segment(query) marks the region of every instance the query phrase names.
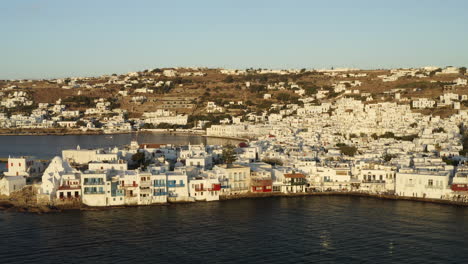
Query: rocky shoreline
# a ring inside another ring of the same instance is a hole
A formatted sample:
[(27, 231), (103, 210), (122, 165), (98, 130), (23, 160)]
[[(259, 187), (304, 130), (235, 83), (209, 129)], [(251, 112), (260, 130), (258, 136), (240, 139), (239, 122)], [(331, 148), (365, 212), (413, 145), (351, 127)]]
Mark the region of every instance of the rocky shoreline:
[[(232, 200), (269, 198), (274, 197), (289, 198), (293, 198), (313, 196), (336, 196), (357, 197), (377, 199), (401, 201), (407, 201), (431, 203), (458, 206), (468, 206), (468, 203), (447, 200), (410, 197), (406, 197), (384, 194), (372, 194), (357, 192), (315, 192), (311, 193), (292, 193), (288, 194), (280, 193), (249, 194), (229, 195), (224, 195), (220, 196), (220, 202)], [(87, 206), (81, 203), (67, 203), (54, 205), (26, 204), (8, 200), (0, 200), (0, 211), (4, 211), (28, 213), (42, 214), (47, 213), (57, 213), (67, 211), (102, 211), (116, 209), (120, 209), (132, 207), (149, 206), (167, 206), (177, 204), (181, 204), (171, 202), (162, 204), (140, 205), (113, 206), (103, 207), (93, 207)]]

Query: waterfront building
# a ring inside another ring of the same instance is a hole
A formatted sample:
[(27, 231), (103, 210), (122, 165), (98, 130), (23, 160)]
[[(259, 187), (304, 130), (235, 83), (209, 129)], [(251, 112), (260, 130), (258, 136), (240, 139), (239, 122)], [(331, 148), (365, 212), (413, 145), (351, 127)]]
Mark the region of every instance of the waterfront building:
[(45, 168), (47, 163), (39, 161), (36, 161), (28, 157), (9, 157), (7, 161), (7, 172), (4, 172), (5, 176), (15, 176), (32, 177), (36, 177), (41, 176)]
[(167, 201), (168, 194), (167, 189), (167, 177), (165, 173), (160, 173), (153, 170), (150, 177), (152, 184), (151, 191), (152, 189), (152, 203), (166, 203)]
[(382, 165), (378, 164), (368, 163), (362, 163), (356, 170), (356, 178), (359, 183), (359, 190), (371, 193), (394, 193), (395, 189), (395, 183), (396, 167)]
[(442, 171), (407, 169), (400, 169), (396, 174), (395, 194), (401, 196), (425, 198), (442, 199), (451, 192), (449, 184), (450, 176), (450, 171)]
[(174, 171), (166, 172), (167, 180), (166, 179), (167, 185), (167, 189), (168, 201), (178, 202), (182, 202), (193, 201), (193, 198), (190, 197), (188, 189), (188, 178), (186, 170), (183, 168), (178, 168)]
[(4, 195), (8, 196), (12, 193), (21, 190), (25, 185), (26, 187), (26, 181), (24, 177), (20, 176), (8, 176), (0, 175), (0, 195)]
[[(79, 186), (80, 176), (80, 172), (70, 166), (68, 162), (63, 160), (59, 157), (54, 157), (49, 164), (42, 176), (42, 180), (39, 191), (39, 195), (41, 199), (49, 200), (49, 201), (59, 197), (62, 195), (68, 196), (68, 191), (64, 193), (65, 189), (70, 189), (70, 197), (74, 197), (79, 198), (81, 194), (81, 191), (76, 189), (77, 185)], [(60, 193), (58, 191), (61, 189)]]
[(112, 205), (112, 203), (109, 203), (109, 198), (107, 194), (111, 192), (111, 185), (109, 181), (107, 181), (107, 173), (96, 173), (89, 171), (84, 172), (86, 173), (81, 174), (82, 201), (85, 205), (92, 206), (105, 206)]
[(307, 182), (306, 175), (296, 172), (290, 168), (284, 167), (278, 167), (272, 170), (273, 186), (273, 192), (292, 193), (306, 192)]
[(224, 193), (238, 194), (248, 192), (250, 188), (250, 168), (239, 164), (220, 164), (214, 166), (213, 170), (215, 171), (218, 178), (222, 186)]
[(219, 200), (219, 196), (221, 189), (221, 185), (217, 178), (212, 178), (205, 176), (201, 176), (194, 178), (190, 179), (189, 184), (189, 191), (190, 197), (193, 197), (197, 201), (212, 201)]
[(62, 178), (62, 182), (58, 188), (56, 192), (57, 193), (57, 197), (56, 198), (62, 201), (80, 201), (81, 199), (81, 188), (80, 179), (77, 179), (75, 175), (64, 175)]

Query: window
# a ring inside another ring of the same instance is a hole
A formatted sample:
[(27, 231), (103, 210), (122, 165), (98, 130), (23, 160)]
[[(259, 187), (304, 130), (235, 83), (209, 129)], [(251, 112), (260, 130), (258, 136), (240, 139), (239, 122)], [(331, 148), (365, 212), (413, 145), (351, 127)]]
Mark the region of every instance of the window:
[(430, 179), (428, 181), (428, 186), (433, 186), (433, 181), (434, 180)]

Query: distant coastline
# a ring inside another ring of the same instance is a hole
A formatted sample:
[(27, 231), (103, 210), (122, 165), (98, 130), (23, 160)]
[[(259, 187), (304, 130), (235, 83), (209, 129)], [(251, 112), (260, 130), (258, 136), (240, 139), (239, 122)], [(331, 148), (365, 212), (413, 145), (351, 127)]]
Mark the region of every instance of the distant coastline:
[(197, 131), (175, 130), (165, 129), (143, 129), (138, 131), (124, 132), (119, 132), (105, 133), (101, 130), (97, 131), (84, 131), (70, 130), (64, 131), (59, 129), (53, 130), (53, 129), (46, 131), (40, 130), (38, 131), (33, 129), (29, 130), (21, 129), (20, 131), (14, 130), (9, 130), (12, 132), (6, 132), (5, 129), (0, 129), (0, 136), (56, 136), (79, 135), (116, 135), (120, 134), (143, 133), (154, 133), (158, 134), (179, 135), (188, 135), (199, 136), (209, 138), (216, 138), (229, 140), (242, 141), (247, 141), (250, 139), (233, 137), (209, 136), (205, 132)]

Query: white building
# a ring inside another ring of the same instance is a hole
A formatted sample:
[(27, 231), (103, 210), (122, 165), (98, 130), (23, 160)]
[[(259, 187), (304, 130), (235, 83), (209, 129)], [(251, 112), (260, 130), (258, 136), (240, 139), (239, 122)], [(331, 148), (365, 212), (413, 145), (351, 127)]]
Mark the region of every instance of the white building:
[(62, 150), (62, 156), (63, 160), (66, 160), (71, 163), (82, 164), (86, 164), (93, 161), (118, 161), (119, 157), (117, 152), (106, 152), (101, 149), (81, 149), (78, 145), (76, 149)]
[(419, 99), (412, 101), (412, 107), (414, 108), (421, 109), (430, 108), (434, 108), (434, 107), (436, 103), (434, 100), (432, 100), (425, 98), (419, 98)]
[(219, 200), (219, 195), (221, 191), (221, 185), (218, 179), (214, 178), (202, 177), (197, 177), (189, 181), (189, 193), (191, 197), (195, 198), (196, 201), (212, 201)]
[(445, 197), (450, 191), (449, 185), (449, 181), (450, 171), (440, 171), (418, 170), (400, 170), (396, 175), (395, 194), (401, 196), (427, 198), (440, 199)]
[(72, 168), (68, 162), (63, 160), (59, 157), (54, 157), (49, 164), (49, 165), (42, 175), (42, 180), (40, 190), (40, 194), (45, 198), (51, 200), (59, 196), (57, 190), (62, 186), (67, 186), (67, 181), (76, 180), (80, 180), (80, 173), (76, 170)]

